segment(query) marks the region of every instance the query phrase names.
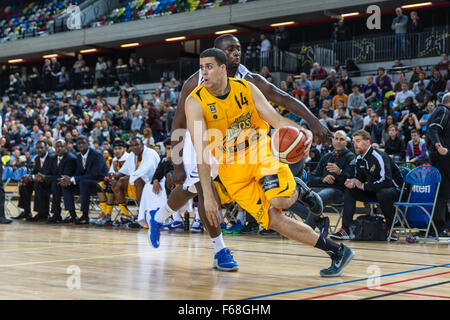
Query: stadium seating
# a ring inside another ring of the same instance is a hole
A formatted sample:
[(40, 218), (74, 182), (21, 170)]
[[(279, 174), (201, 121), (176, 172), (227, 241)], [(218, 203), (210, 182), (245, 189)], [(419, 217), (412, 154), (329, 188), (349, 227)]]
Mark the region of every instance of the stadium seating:
[(11, 6), (0, 7), (0, 42), (4, 42), (23, 38), (46, 35), (50, 34), (55, 17), (62, 13), (65, 9), (71, 5), (80, 5), (85, 0), (59, 0), (55, 1), (51, 0), (40, 0), (25, 4), (19, 4)]

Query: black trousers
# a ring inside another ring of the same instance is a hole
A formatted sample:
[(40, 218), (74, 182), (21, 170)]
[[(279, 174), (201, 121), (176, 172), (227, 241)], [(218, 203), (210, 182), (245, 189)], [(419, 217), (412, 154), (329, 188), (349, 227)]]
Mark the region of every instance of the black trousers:
[[(70, 196), (69, 193), (73, 195), (74, 194), (79, 194), (81, 199), (81, 210), (83, 215), (88, 215), (91, 195), (95, 195), (98, 192), (102, 190), (98, 184), (101, 180), (93, 180), (85, 179), (87, 180), (82, 180), (77, 184), (68, 188), (62, 188), (64, 198), (68, 200)], [(66, 209), (70, 212), (75, 209), (74, 202), (67, 201)]]
[(3, 165), (4, 164), (0, 163), (0, 217), (5, 217), (5, 193), (3, 181), (1, 178), (3, 173)]
[(65, 210), (72, 212), (76, 211), (75, 210), (74, 199), (74, 192), (75, 188), (71, 186), (67, 188), (62, 187), (58, 185), (56, 181), (51, 183), (52, 197), (52, 208), (51, 212), (57, 216), (61, 216), (61, 200), (63, 197)]
[(441, 183), (437, 199), (436, 204), (433, 220), (435, 224), (438, 231), (439, 232), (443, 231), (446, 226), (446, 214), (448, 210), (447, 202), (450, 198), (450, 153), (445, 156), (438, 156), (434, 155), (430, 156), (431, 165), (437, 168), (441, 175)]
[(19, 187), (19, 199), (18, 206), (23, 209), (25, 213), (31, 215), (31, 203), (33, 190), (35, 192), (34, 201), (34, 211), (37, 211), (40, 215), (44, 217), (48, 217), (49, 215), (50, 204), (51, 184), (49, 183), (30, 182), (27, 185)]
[(353, 216), (355, 212), (356, 208), (356, 201), (369, 202), (379, 202), (380, 204), (381, 210), (386, 220), (389, 229), (391, 227), (395, 211), (392, 203), (397, 202), (400, 194), (397, 189), (392, 187), (393, 188), (385, 188), (381, 189), (377, 192), (367, 192), (356, 188), (352, 189), (346, 189), (344, 196), (344, 207), (342, 225), (343, 229), (349, 234), (349, 228), (353, 221)]

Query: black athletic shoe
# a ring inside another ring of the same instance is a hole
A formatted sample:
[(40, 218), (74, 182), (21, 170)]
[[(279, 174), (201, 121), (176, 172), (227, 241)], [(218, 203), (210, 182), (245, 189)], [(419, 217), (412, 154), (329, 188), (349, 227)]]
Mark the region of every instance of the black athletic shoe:
[(29, 218), (31, 217), (31, 213), (30, 213), (23, 212), (18, 215), (19, 216), (11, 217), (11, 218), (16, 220)]
[(31, 222), (37, 222), (46, 221), (48, 217), (43, 216), (39, 214), (35, 215), (34, 217), (30, 217), (26, 219), (26, 221)]
[(296, 177), (294, 177), (295, 183), (299, 186), (302, 191), (302, 195), (299, 195), (299, 199), (302, 203), (306, 205), (314, 215), (319, 216), (322, 214), (323, 210), (323, 203), (321, 197), (315, 192), (310, 189), (300, 178)]
[(78, 217), (74, 219), (74, 223), (78, 225), (90, 224), (89, 223), (89, 218), (85, 216), (80, 217), (82, 218), (78, 218)]
[(77, 218), (75, 215), (75, 217), (68, 215), (70, 216), (68, 216), (61, 222), (64, 223), (74, 223)]
[(61, 223), (62, 221), (62, 217), (59, 215), (53, 215), (52, 217), (48, 217), (47, 219), (47, 223), (50, 224), (54, 224)]
[(258, 224), (248, 223), (248, 224), (244, 226), (245, 227), (241, 230), (241, 234), (257, 234), (259, 230), (259, 226)]
[(264, 229), (260, 231), (259, 234), (262, 235), (279, 235), (279, 233), (273, 230), (269, 229), (268, 230)]
[(330, 267), (325, 269), (320, 270), (320, 275), (323, 277), (336, 277), (341, 275), (345, 267), (352, 259), (355, 253), (349, 248), (343, 244), (341, 244), (341, 247), (338, 254), (333, 258), (332, 259), (332, 263)]
[(7, 218), (2, 216), (1, 218), (0, 216), (0, 224), (7, 224), (12, 223), (12, 220), (8, 219)]

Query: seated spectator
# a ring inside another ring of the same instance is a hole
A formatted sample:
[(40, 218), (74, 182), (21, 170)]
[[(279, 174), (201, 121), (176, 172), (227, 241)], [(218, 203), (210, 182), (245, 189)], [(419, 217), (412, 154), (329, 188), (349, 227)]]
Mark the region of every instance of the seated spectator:
[[(420, 75), (421, 74), (423, 74), (423, 78), (424, 80), (426, 76), (426, 72), (424, 71), (423, 71), (422, 67), (418, 66), (416, 66), (412, 75), (410, 79), (410, 83), (415, 83), (421, 80)], [(414, 92), (414, 89), (413, 90)]]
[(326, 88), (331, 96), (334, 96), (336, 93), (336, 88), (333, 84), (329, 79), (325, 79), (320, 86), (322, 89), (322, 87)]
[(272, 75), (271, 74), (267, 66), (263, 66), (261, 69), (260, 74), (263, 77), (269, 82), (272, 83), (273, 81)]
[(427, 105), (426, 109), (427, 111), (427, 112), (423, 114), (419, 121), (420, 125), (422, 126), (421, 130), (422, 134), (425, 134), (427, 129), (427, 123), (430, 116), (433, 112), (435, 109), (435, 105), (434, 103), (430, 101)]
[(325, 79), (330, 81), (333, 87), (336, 87), (337, 81), (338, 81), (337, 74), (335, 69), (331, 69), (329, 73), (329, 76)]
[(366, 115), (363, 119), (364, 123), (364, 126), (368, 125), (368, 124), (370, 121), (372, 113), (374, 113), (375, 112), (373, 107), (372, 106), (368, 106), (366, 110)]
[(346, 117), (346, 108), (344, 107), (340, 107), (338, 110), (338, 116), (335, 120), (335, 122), (333, 128), (334, 131), (340, 130), (343, 131), (348, 132), (347, 125), (348, 127), (350, 119), (347, 115)]
[(415, 82), (410, 81), (413, 83), (413, 88), (412, 90), (415, 95), (417, 95), (419, 92), (419, 84), (423, 84), (425, 88), (427, 87), (430, 81), (431, 80), (425, 79), (426, 74), (423, 72), (418, 74), (418, 80)]
[(346, 65), (345, 69), (348, 71), (349, 75), (349, 76), (354, 77), (359, 77), (360, 75), (360, 70), (356, 65), (354, 61), (350, 59), (347, 59), (346, 61)]
[(389, 137), (384, 143), (384, 150), (388, 156), (398, 162), (398, 161), (402, 161), (404, 159), (405, 149), (405, 144), (402, 138), (399, 134), (397, 127), (393, 124), (389, 125), (388, 130)]
[(403, 72), (398, 75), (398, 80), (395, 84), (393, 88), (394, 93), (395, 95), (402, 90), (402, 85), (403, 83), (407, 83), (409, 89), (409, 84), (406, 80), (405, 75)]
[(436, 69), (440, 71), (444, 71), (447, 70), (450, 63), (449, 59), (448, 58), (448, 54), (444, 52), (443, 54), (442, 52), (442, 57), (441, 61), (437, 64)]
[(394, 108), (401, 107), (400, 104), (403, 104), (405, 100), (407, 97), (411, 97), (411, 102), (413, 98), (414, 100), (414, 94), (413, 92), (409, 90), (409, 87), (407, 83), (404, 83), (400, 86), (402, 87), (401, 91), (397, 93), (393, 105)]
[(382, 96), (384, 97), (384, 96), (387, 92), (392, 91), (392, 81), (390, 77), (385, 71), (384, 67), (379, 67), (378, 70), (378, 75), (376, 78), (375, 82), (379, 90), (382, 92)]
[(330, 237), (335, 239), (346, 240), (350, 239), (350, 227), (353, 222), (353, 216), (356, 211), (356, 201), (371, 202), (375, 201), (379, 202), (382, 213), (386, 220), (387, 226), (391, 226), (394, 216), (394, 210), (393, 203), (398, 200), (400, 189), (399, 189), (403, 182), (400, 174), (400, 182), (398, 178), (399, 169), (385, 153), (373, 148), (370, 134), (363, 130), (353, 133), (353, 143), (357, 157), (355, 167), (355, 173), (354, 177), (346, 180), (344, 184), (346, 188), (344, 195), (344, 205), (342, 227), (339, 231), (330, 235)]
[(338, 85), (340, 86), (337, 86), (337, 94), (333, 97), (332, 101), (332, 105), (334, 109), (338, 109), (337, 101), (339, 100), (343, 100), (345, 106), (347, 105), (348, 97), (344, 92), (344, 89), (342, 85)]
[(346, 132), (350, 132), (350, 134), (352, 134), (357, 131), (363, 129), (364, 126), (364, 122), (360, 114), (360, 110), (357, 108), (355, 108), (351, 110), (351, 112), (352, 116), (350, 126), (347, 126), (346, 128)]
[[(9, 133), (9, 141), (10, 147), (14, 149), (22, 143), (22, 137), (18, 130), (19, 129), (15, 126), (13, 126), (11, 130), (11, 133)], [(34, 146), (36, 143), (34, 142)], [(36, 140), (36, 141), (37, 143), (38, 140)], [(43, 133), (41, 132), (40, 132), (41, 134)], [(34, 139), (32, 140), (35, 141)], [(38, 139), (40, 138), (36, 138)]]
[(392, 73), (398, 72), (402, 72), (404, 66), (402, 62), (398, 59), (394, 60), (394, 63), (391, 70)]
[(323, 100), (322, 108), (320, 108), (320, 100), (319, 103), (319, 108), (320, 110), (324, 110), (330, 118), (334, 118), (334, 116), (335, 110), (331, 109), (331, 100)]
[(364, 130), (368, 132), (370, 135), (372, 143), (376, 143), (376, 144), (380, 145), (382, 140), (382, 132), (383, 124), (379, 122), (379, 118), (377, 114), (373, 112), (370, 117), (370, 121), (369, 122), (364, 128)]
[(327, 77), (327, 73), (324, 67), (320, 66), (317, 62), (313, 64), (313, 69), (311, 70), (310, 79), (314, 81), (315, 80), (322, 80), (326, 78)]
[(328, 116), (327, 111), (323, 109), (320, 109), (319, 112), (319, 121), (332, 132), (334, 125), (334, 119)]
[(310, 90), (314, 89), (311, 83), (307, 78), (306, 72), (305, 74), (304, 72), (300, 74), (300, 78), (297, 82), (300, 89), (303, 89), (306, 94), (309, 95)]
[(413, 129), (411, 132), (411, 140), (407, 142), (406, 157), (406, 162), (412, 163), (418, 166), (430, 161), (427, 154), (427, 148), (425, 140), (421, 138), (419, 132)]
[(143, 142), (146, 147), (150, 147), (150, 146), (155, 144), (155, 140), (154, 140), (151, 128), (147, 127), (148, 128), (144, 128), (143, 133)]
[(107, 120), (102, 120), (101, 123), (101, 133), (98, 140), (101, 143), (107, 141), (111, 143), (113, 142), (116, 135), (116, 134), (113, 128), (109, 126), (109, 124)]
[(389, 103), (389, 99), (385, 97), (384, 97), (382, 101), (382, 105), (378, 108), (376, 112), (379, 117), (381, 122), (385, 121), (385, 119), (389, 116), (391, 116), (395, 118), (395, 113)]
[[(293, 85), (293, 89), (291, 92), (291, 96), (292, 96), (301, 101), (304, 103), (305, 103), (306, 97), (306, 91), (305, 93), (304, 89), (300, 88), (298, 82), (294, 82)], [(281, 87), (281, 82), (280, 85)]]
[(416, 115), (413, 113), (408, 113), (410, 114), (405, 114), (402, 119), (398, 126), (398, 130), (401, 131), (403, 130), (403, 135), (405, 139), (405, 141), (410, 141), (411, 139), (411, 131), (413, 130), (420, 131), (421, 127)]
[(339, 81), (341, 85), (342, 85), (344, 89), (344, 93), (348, 95), (352, 93), (352, 91), (353, 85), (352, 80), (348, 74), (348, 72), (346, 69), (342, 69), (341, 73), (341, 77)]
[(389, 131), (388, 133), (389, 127), (392, 125), (396, 125), (397, 120), (396, 122), (395, 116), (389, 115), (388, 115), (383, 122), (382, 137), (382, 142), (383, 146), (385, 143), (389, 138)]
[(309, 99), (308, 107), (311, 112), (317, 117), (319, 116), (319, 108), (317, 104), (317, 99), (315, 98), (311, 98), (313, 99)]
[(421, 81), (419, 81), (418, 86), (418, 91), (415, 95), (414, 102), (418, 107), (420, 109), (422, 109), (425, 105), (425, 96), (429, 96), (431, 99), (432, 94), (430, 91), (425, 89), (425, 83)]
[(323, 102), (326, 100), (330, 101), (330, 105), (331, 103), (332, 96), (329, 93), (328, 89), (324, 87), (322, 87), (320, 88), (319, 103), (319, 109), (322, 109), (323, 107)]
[(352, 93), (349, 95), (348, 100), (347, 107), (351, 110), (358, 108), (360, 111), (365, 110), (366, 104), (364, 95), (358, 90), (360, 90), (359, 85), (355, 84), (352, 87)]
[(444, 94), (446, 86), (446, 82), (442, 79), (441, 73), (438, 71), (434, 71), (433, 76), (430, 81), (427, 87), (425, 88), (428, 90), (432, 93), (434, 99), (438, 99)]
[(365, 98), (364, 100), (366, 104), (372, 104), (372, 103), (377, 101), (377, 96), (379, 91), (378, 88), (374, 82), (373, 84), (373, 77), (371, 76), (367, 76), (366, 79), (367, 84), (363, 86), (362, 94), (363, 93)]
[[(344, 194), (345, 188), (344, 184), (347, 179), (353, 176), (352, 167), (350, 164), (355, 158), (354, 154), (346, 148), (347, 142), (347, 137), (344, 131), (337, 131), (333, 136), (332, 143), (334, 150), (329, 152), (322, 157), (316, 168), (312, 171), (309, 185), (318, 193), (322, 200), (324, 206), (336, 203), (341, 203), (344, 199)], [(324, 225), (324, 221), (328, 217), (319, 217), (309, 214), (306, 223), (314, 229), (317, 226)]]

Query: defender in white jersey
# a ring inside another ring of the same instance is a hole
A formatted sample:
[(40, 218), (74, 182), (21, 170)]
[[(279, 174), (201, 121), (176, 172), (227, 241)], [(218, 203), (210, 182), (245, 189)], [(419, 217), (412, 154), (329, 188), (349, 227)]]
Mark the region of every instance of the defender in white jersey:
[[(174, 183), (179, 184), (172, 192), (168, 200), (167, 205), (156, 211), (155, 220), (161, 223), (180, 208), (197, 193), (199, 200), (198, 205), (199, 215), (211, 238), (215, 249), (214, 268), (225, 271), (233, 271), (238, 269), (237, 263), (233, 259), (229, 250), (225, 246), (220, 227), (215, 227), (210, 218), (205, 215), (204, 202), (195, 162), (195, 153), (191, 151), (185, 154), (187, 150), (194, 150), (189, 136), (185, 134), (186, 130), (185, 100), (190, 94), (202, 81), (200, 72), (196, 72), (184, 83), (176, 112), (172, 123), (171, 138), (173, 150), (174, 173), (173, 175)], [(227, 67), (228, 77), (242, 78), (256, 85), (268, 100), (283, 106), (291, 112), (308, 121), (316, 141), (319, 144), (330, 140), (332, 136), (331, 132), (315, 117), (303, 103), (278, 88), (259, 75), (252, 73), (244, 66), (240, 64), (241, 48), (239, 40), (233, 35), (227, 34), (216, 38), (214, 46), (224, 51), (228, 60)], [(310, 200), (311, 205), (319, 208), (317, 199), (304, 184), (303, 196)], [(181, 149), (177, 144), (185, 143), (182, 155), (176, 152)]]

